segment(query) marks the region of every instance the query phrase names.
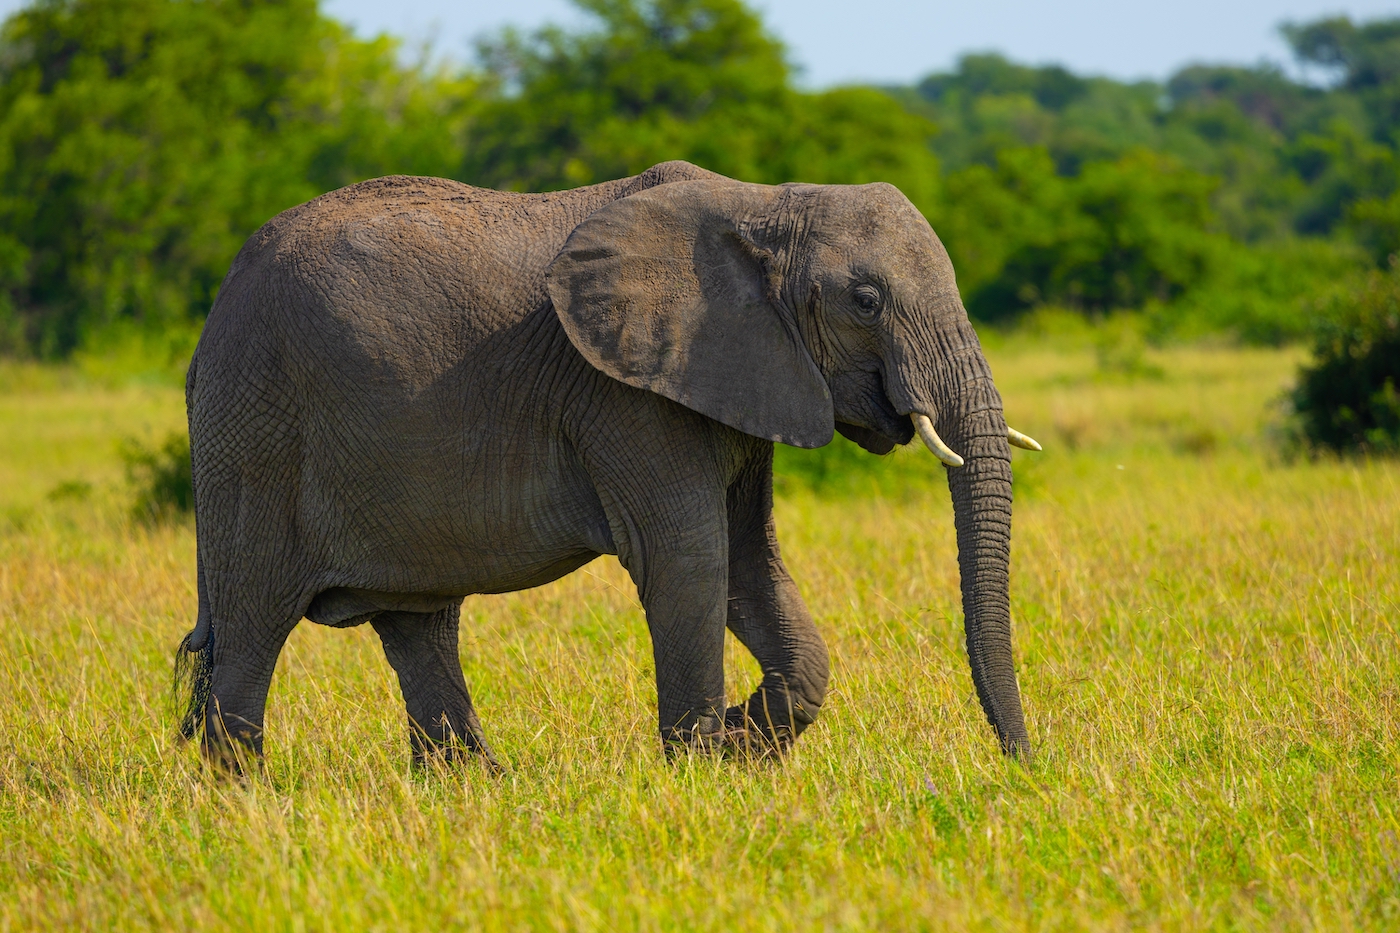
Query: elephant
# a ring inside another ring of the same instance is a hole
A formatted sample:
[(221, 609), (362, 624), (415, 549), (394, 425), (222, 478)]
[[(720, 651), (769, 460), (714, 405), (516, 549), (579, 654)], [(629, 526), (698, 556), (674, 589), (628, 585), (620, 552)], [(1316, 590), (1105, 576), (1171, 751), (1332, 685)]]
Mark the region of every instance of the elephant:
[[(265, 702), (280, 648), (303, 617), (327, 626), (372, 625), (400, 682), (413, 757), (494, 761), (465, 683), (457, 647), (463, 599), (544, 585), (603, 555), (616, 555), (636, 585), (654, 652), (661, 748), (672, 751), (749, 748), (780, 754), (814, 721), (828, 690), (829, 653), (781, 558), (773, 516), (773, 444), (818, 448), (839, 432), (876, 455), (920, 437), (945, 466), (952, 495), (970, 671), (982, 707), (1006, 754), (1024, 759), (1031, 753), (1013, 660), (1008, 589), (1012, 490), (1010, 444), (1039, 447), (1007, 426), (988, 364), (960, 299), (950, 258), (924, 216), (892, 185), (745, 184), (683, 162), (665, 162), (632, 177), (550, 194), (507, 193), (429, 177), (390, 176), (347, 186), (277, 215), (246, 242), (222, 282), (188, 368), (186, 392), (196, 519), (198, 618), (176, 653), (185, 738), (199, 736), (206, 757), (236, 770), (262, 759)], [(759, 661), (762, 681), (745, 703), (726, 708), (723, 651), (726, 627)]]

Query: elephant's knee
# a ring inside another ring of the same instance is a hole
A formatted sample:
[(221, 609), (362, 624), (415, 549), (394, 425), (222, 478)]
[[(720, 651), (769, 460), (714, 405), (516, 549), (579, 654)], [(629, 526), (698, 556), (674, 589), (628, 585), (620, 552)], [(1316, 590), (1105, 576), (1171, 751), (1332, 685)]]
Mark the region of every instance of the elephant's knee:
[(782, 682), (788, 694), (792, 710), (792, 718), (795, 731), (799, 732), (814, 721), (825, 699), (829, 683), (830, 667), (829, 653), (822, 639), (813, 628), (803, 645), (794, 652), (789, 669), (782, 676)]

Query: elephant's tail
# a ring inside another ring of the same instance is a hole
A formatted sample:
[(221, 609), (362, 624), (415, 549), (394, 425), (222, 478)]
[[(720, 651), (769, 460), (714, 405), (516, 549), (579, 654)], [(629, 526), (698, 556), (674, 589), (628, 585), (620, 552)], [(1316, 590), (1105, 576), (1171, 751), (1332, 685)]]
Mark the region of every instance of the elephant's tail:
[[(184, 705), (184, 711), (179, 727), (180, 736), (186, 740), (193, 739), (204, 721), (211, 690), (213, 662), (214, 634), (211, 628), (202, 633), (198, 626), (182, 639), (175, 656), (172, 690), (173, 703), (177, 711)], [(196, 640), (203, 633), (202, 643)]]

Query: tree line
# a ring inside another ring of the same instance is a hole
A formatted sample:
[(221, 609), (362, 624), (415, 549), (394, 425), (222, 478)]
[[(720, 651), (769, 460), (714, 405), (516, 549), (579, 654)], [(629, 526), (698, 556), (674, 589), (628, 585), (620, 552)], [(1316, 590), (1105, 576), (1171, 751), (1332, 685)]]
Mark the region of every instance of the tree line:
[(1275, 67), (1192, 66), (1161, 82), (1128, 83), (976, 54), (909, 87), (798, 89), (785, 50), (741, 0), (579, 0), (592, 24), (577, 30), (505, 31), (480, 42), (473, 64), (406, 60), (394, 39), (362, 39), (320, 11), (315, 0), (38, 0), (0, 26), (0, 353), (53, 359), (124, 333), (192, 335), (243, 239), (277, 212), (343, 184), (388, 173), (437, 174), (484, 186), (530, 191), (570, 187), (635, 173), (658, 161), (680, 158), (749, 182), (893, 182), (925, 213), (950, 249), (969, 310), (981, 320), (1008, 323), (1047, 304), (1093, 316), (1134, 309), (1162, 334), (1213, 331), (1261, 342), (1294, 339), (1346, 283), (1374, 274), (1400, 246), (1400, 19), (1361, 23), (1335, 17), (1284, 29), (1296, 57), (1321, 80), (1303, 84)]

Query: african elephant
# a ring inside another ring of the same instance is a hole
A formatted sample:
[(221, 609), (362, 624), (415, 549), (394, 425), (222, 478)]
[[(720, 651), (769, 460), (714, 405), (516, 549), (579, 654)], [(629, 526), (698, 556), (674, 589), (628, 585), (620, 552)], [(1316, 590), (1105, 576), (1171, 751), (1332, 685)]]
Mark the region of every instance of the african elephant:
[[(604, 554), (616, 554), (637, 585), (654, 649), (660, 733), (667, 748), (732, 746), (738, 739), (781, 750), (814, 721), (828, 686), (828, 652), (781, 559), (772, 516), (773, 441), (811, 448), (829, 443), (835, 429), (878, 455), (919, 435), (949, 468), (971, 671), (981, 704), (1008, 754), (1030, 752), (1012, 656), (1008, 593), (1012, 442), (1035, 443), (1008, 430), (987, 363), (960, 300), (948, 255), (923, 216), (891, 185), (745, 184), (675, 161), (630, 178), (552, 194), (505, 193), (439, 179), (395, 176), (348, 186), (278, 215), (246, 242), (223, 282), (187, 373), (187, 399), (197, 520), (198, 618), (176, 658), (193, 684), (183, 734), (202, 732), (205, 753), (236, 768), (243, 752), (261, 755), (266, 694), (283, 641), (302, 617), (330, 626), (373, 625), (400, 680), (414, 754), (490, 755), (459, 664), (458, 625), (463, 597), (540, 586)], [(725, 709), (722, 646), (727, 626), (762, 665), (762, 682), (745, 705)]]

